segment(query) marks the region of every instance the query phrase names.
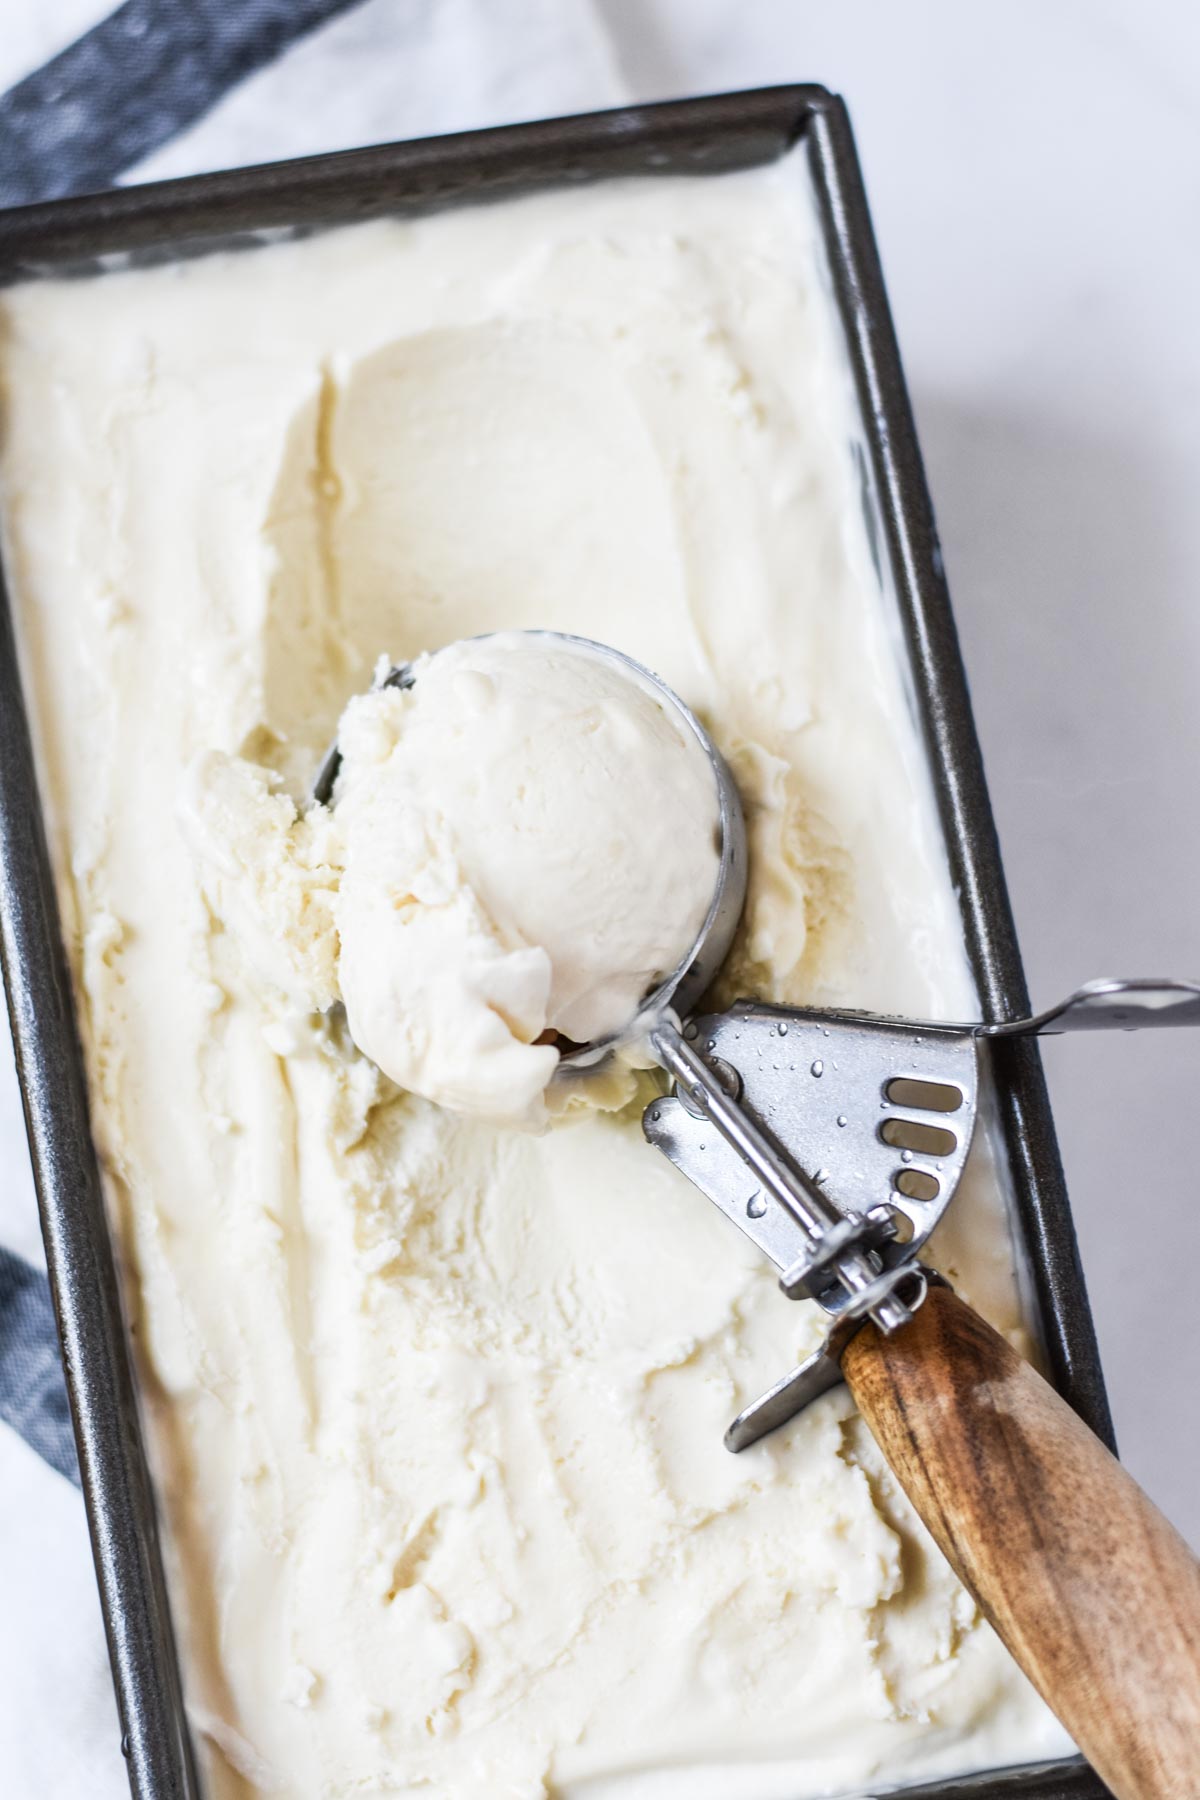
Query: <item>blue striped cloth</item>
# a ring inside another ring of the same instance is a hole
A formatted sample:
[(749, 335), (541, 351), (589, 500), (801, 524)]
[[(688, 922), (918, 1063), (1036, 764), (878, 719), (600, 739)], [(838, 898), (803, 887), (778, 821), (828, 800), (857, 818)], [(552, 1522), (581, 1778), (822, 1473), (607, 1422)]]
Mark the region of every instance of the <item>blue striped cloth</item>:
[(360, 0), (128, 0), (93, 29), (0, 98), (0, 205), (13, 206), (112, 186), (118, 176), (207, 112), (231, 87), (276, 58), (294, 40)]
[[(203, 115), (229, 88), (277, 57), (295, 39), (360, 0), (128, 0), (92, 30), (0, 97), (0, 206), (13, 206), (109, 187), (119, 175)], [(0, 1420), (14, 1429), (53, 1467), (78, 1485), (79, 1475), (47, 1276), (0, 1246)]]
[(44, 1274), (0, 1246), (0, 1420), (15, 1429), (45, 1461), (78, 1486), (79, 1475), (49, 1287)]

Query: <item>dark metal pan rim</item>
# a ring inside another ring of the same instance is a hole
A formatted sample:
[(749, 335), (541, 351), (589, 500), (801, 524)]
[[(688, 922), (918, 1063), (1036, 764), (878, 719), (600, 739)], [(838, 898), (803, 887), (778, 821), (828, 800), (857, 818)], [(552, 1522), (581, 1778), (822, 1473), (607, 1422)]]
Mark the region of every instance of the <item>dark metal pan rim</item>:
[(544, 187), (552, 163), (554, 185), (663, 171), (697, 175), (769, 161), (801, 136), (814, 109), (833, 103), (825, 88), (808, 84), (630, 107), (345, 151), (139, 185), (0, 211), (0, 283), (47, 273), (97, 273), (114, 253), (143, 253), (155, 260), (176, 260), (214, 247), (256, 243), (270, 230), (303, 231), (376, 217), (413, 216), (461, 204), (477, 204)]

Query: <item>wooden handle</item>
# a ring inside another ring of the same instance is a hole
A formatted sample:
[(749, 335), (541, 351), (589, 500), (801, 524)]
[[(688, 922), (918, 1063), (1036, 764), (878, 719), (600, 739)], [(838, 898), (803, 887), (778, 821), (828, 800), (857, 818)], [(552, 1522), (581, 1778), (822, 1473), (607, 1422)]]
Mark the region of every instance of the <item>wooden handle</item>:
[(947, 1288), (933, 1287), (912, 1323), (887, 1340), (869, 1323), (852, 1338), (841, 1363), (858, 1407), (921, 1518), (1006, 1645), (1118, 1800), (1196, 1800), (1200, 1793), (1200, 1562), (1117, 1461), (1050, 1386), (974, 1311)]

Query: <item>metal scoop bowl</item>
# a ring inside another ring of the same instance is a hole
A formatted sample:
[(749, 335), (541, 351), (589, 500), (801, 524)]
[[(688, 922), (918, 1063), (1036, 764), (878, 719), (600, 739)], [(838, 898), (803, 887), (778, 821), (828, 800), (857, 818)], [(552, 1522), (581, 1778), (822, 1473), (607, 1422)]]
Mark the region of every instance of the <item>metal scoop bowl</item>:
[[(595, 1066), (616, 1050), (650, 1034), (656, 1023), (669, 1013), (686, 1017), (706, 992), (729, 951), (744, 906), (747, 878), (746, 834), (741, 804), (729, 767), (697, 717), (663, 680), (637, 661), (612, 647), (576, 635), (539, 629), (518, 634), (554, 650), (605, 662), (648, 694), (696, 744), (709, 764), (716, 789), (720, 849), (716, 882), (705, 916), (695, 939), (677, 964), (645, 995), (635, 1016), (618, 1031), (582, 1045), (565, 1046), (559, 1065), (562, 1072)], [(312, 786), (312, 801), (325, 806), (333, 802), (342, 755), (335, 737), (321, 762)], [(416, 663), (395, 664), (374, 684), (378, 687), (412, 688), (418, 678)], [(495, 634), (481, 634), (473, 643)]]

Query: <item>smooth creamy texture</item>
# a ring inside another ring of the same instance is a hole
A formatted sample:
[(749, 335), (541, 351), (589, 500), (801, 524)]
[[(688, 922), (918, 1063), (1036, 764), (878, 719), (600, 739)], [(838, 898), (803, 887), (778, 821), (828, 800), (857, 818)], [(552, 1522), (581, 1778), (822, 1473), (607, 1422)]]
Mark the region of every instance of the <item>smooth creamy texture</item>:
[[(740, 1459), (720, 1444), (729, 1416), (817, 1340), (815, 1310), (786, 1302), (749, 1244), (641, 1140), (638, 1109), (576, 1112), (539, 1137), (467, 1120), (395, 1091), (331, 1024), (268, 1001), (205, 903), (178, 812), (187, 768), (206, 750), (246, 756), (301, 796), (348, 696), (365, 685), (380, 646), (399, 658), (498, 627), (550, 626), (605, 639), (657, 670), (708, 723), (737, 771), (749, 809), (753, 864), (746, 925), (725, 985), (773, 997), (968, 1017), (975, 1007), (925, 773), (860, 512), (851, 394), (800, 155), (764, 172), (598, 186), (143, 271), (14, 290), (3, 299), (4, 519), (67, 931), (163, 1506), (176, 1617), (211, 1796), (403, 1793), (452, 1800), (811, 1796), (1060, 1752), (1066, 1742), (931, 1548), (842, 1392)], [(998, 1187), (984, 1157), (940, 1234), (942, 1266), (1011, 1335), (1022, 1329)]]
[(207, 751), (194, 768), (184, 811), (201, 855), (204, 887), (219, 917), (241, 938), (253, 969), (311, 1011), (343, 999), (353, 1042), (399, 1086), (457, 1110), (535, 1123), (560, 1054), (538, 1038), (550, 1030), (584, 1045), (628, 1029), (644, 997), (685, 960), (696, 940), (714, 893), (721, 853), (715, 777), (702, 745), (648, 683), (592, 649), (536, 634), (501, 632), (417, 660), (412, 687), (380, 686), (350, 701), (337, 726), (341, 761), (333, 809), (296, 807), (255, 765)]

